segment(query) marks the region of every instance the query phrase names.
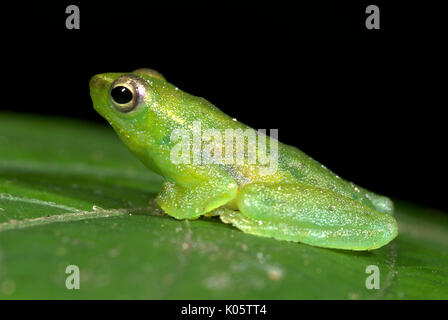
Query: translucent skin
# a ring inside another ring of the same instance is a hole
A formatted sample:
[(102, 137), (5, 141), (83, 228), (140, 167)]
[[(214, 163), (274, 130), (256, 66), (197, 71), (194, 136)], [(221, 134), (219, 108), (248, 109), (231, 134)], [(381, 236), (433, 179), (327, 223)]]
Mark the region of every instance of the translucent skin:
[[(194, 123), (200, 120), (202, 129), (248, 129), (249, 127), (228, 116), (205, 99), (188, 94), (169, 83), (158, 73), (150, 69), (140, 69), (130, 73), (107, 73), (94, 76), (89, 83), (94, 107), (112, 126), (130, 150), (149, 168), (164, 177), (165, 181), (156, 201), (166, 213), (178, 219), (195, 219), (203, 215), (219, 215), (222, 221), (230, 224), (247, 233), (324, 247), (355, 250), (368, 250), (378, 248), (388, 243), (398, 235), (398, 228), (393, 215), (393, 203), (389, 198), (377, 195), (339, 177), (322, 165), (294, 147), (278, 143), (278, 169), (272, 174), (264, 174), (266, 167), (258, 161), (253, 165), (247, 162), (230, 164), (176, 164), (171, 161), (170, 153), (177, 143), (170, 138), (174, 129), (194, 130)], [(110, 95), (111, 85), (119, 78), (133, 77), (144, 88), (141, 102), (135, 110), (124, 113), (113, 107)]]

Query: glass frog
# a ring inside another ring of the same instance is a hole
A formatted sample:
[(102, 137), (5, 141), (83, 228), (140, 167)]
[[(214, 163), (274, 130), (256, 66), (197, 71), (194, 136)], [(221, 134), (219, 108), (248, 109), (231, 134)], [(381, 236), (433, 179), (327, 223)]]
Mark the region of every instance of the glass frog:
[[(151, 69), (139, 69), (130, 73), (105, 73), (94, 76), (90, 81), (90, 92), (95, 110), (108, 121), (125, 144), (148, 168), (164, 177), (164, 182), (156, 201), (167, 214), (177, 219), (196, 219), (201, 216), (218, 216), (224, 222), (232, 225), (246, 233), (323, 247), (353, 250), (369, 250), (383, 247), (398, 235), (397, 224), (393, 216), (393, 202), (388, 198), (371, 192), (343, 179), (295, 147), (283, 144), (275, 140), (266, 140), (266, 150), (273, 150), (274, 142), (277, 149), (276, 170), (266, 174), (266, 165), (260, 161), (251, 162), (245, 161), (220, 163), (215, 161), (173, 161), (173, 149), (178, 148), (178, 141), (172, 137), (175, 132), (194, 133), (199, 122), (202, 130), (212, 130), (216, 133), (237, 130), (245, 132), (252, 129), (230, 117), (205, 99), (188, 94), (167, 81), (161, 74)], [(198, 149), (185, 149), (188, 155), (203, 155), (202, 147)], [(214, 134), (213, 142), (220, 141)], [(256, 154), (261, 153), (262, 149), (256, 149)], [(247, 155), (241, 160), (249, 160)]]

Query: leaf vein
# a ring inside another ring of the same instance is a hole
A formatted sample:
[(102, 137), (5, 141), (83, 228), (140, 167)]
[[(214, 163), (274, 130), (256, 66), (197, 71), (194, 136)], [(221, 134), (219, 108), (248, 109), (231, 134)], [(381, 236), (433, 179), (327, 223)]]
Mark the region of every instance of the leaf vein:
[(90, 211), (81, 211), (70, 213), (28, 219), (20, 220), (11, 220), (0, 224), (0, 232), (5, 231), (21, 229), (49, 224), (57, 222), (68, 222), (85, 220), (90, 219), (107, 218), (111, 217), (131, 215), (134, 213), (141, 214), (143, 213), (155, 216), (163, 216), (163, 214), (150, 211), (150, 208), (123, 208), (119, 209), (102, 210)]

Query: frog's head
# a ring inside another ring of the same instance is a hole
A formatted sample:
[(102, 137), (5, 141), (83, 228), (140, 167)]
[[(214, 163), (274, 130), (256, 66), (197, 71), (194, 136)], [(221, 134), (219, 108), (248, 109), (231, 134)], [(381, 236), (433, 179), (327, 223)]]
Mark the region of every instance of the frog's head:
[(151, 69), (139, 69), (131, 73), (105, 73), (96, 75), (90, 79), (90, 93), (95, 110), (108, 121), (131, 151), (144, 158), (145, 145), (148, 135), (148, 111), (155, 101), (153, 86), (156, 86), (155, 82), (166, 82), (162, 75)]

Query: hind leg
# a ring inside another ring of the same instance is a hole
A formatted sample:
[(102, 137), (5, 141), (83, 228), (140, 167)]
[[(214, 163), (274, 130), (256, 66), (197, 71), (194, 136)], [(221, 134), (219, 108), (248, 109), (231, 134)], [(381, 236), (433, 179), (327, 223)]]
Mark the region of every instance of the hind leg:
[(366, 250), (378, 248), (390, 242), (397, 234), (397, 225), (394, 218), (390, 215), (373, 210), (352, 199), (337, 194), (331, 191), (318, 188), (303, 184), (261, 184), (255, 183), (244, 186), (239, 192), (236, 199), (238, 211), (222, 208), (217, 212), (223, 222), (228, 223), (247, 233), (284, 240), (299, 242), (322, 247), (356, 250)]

